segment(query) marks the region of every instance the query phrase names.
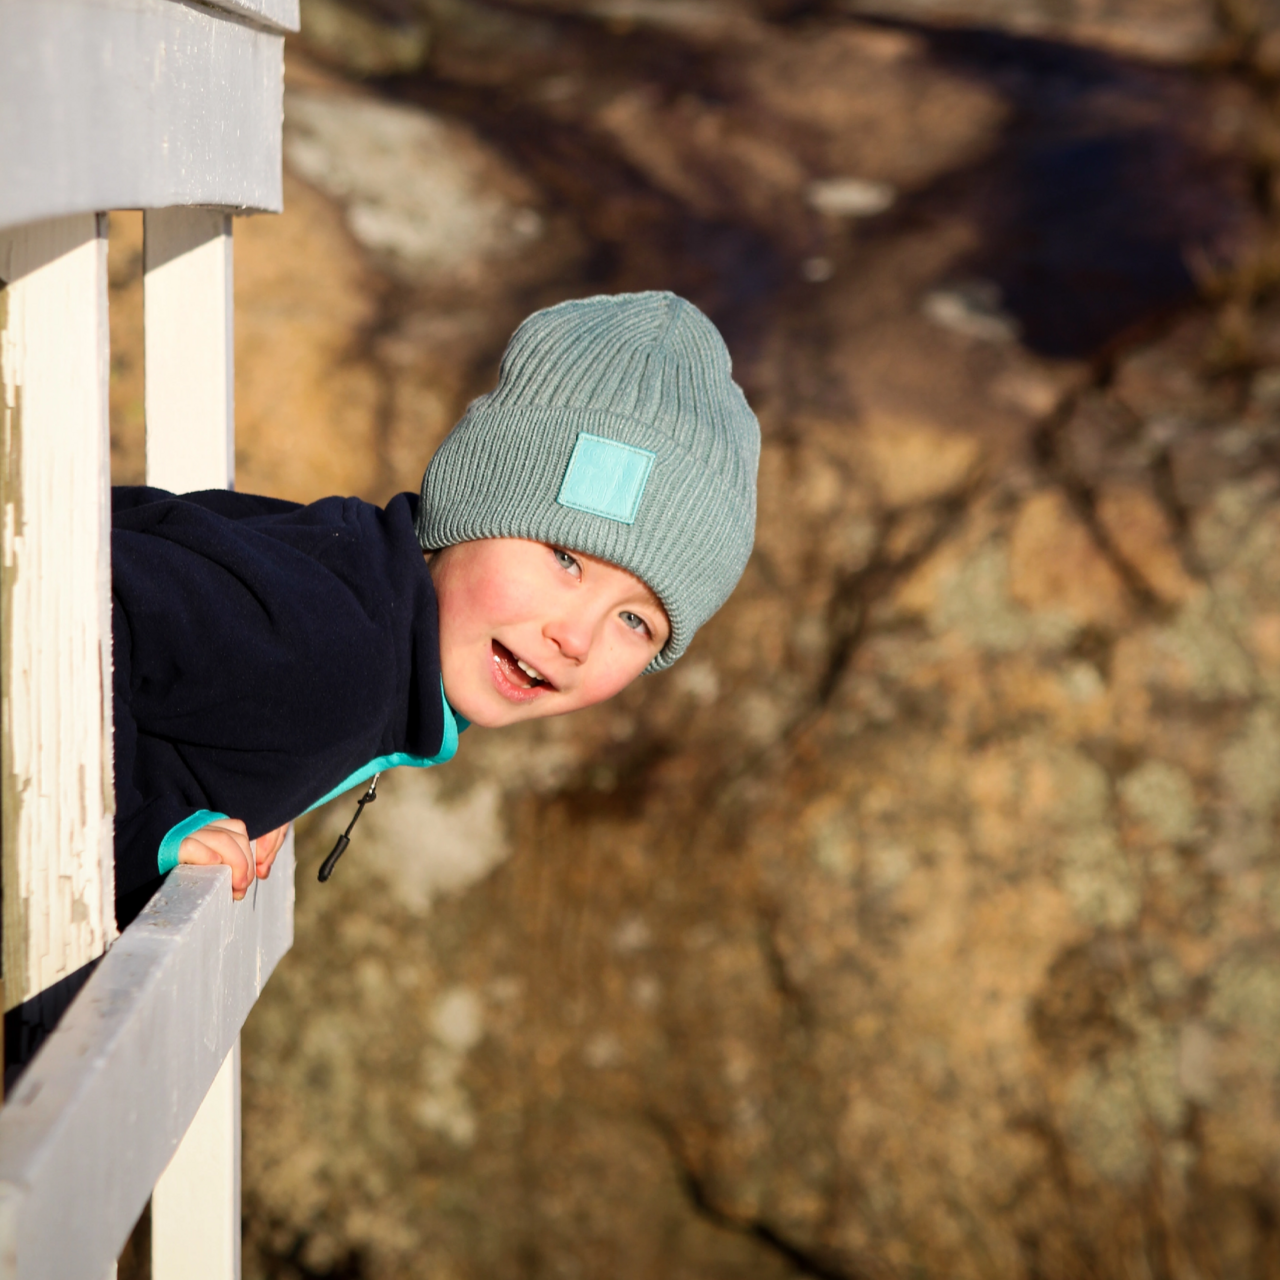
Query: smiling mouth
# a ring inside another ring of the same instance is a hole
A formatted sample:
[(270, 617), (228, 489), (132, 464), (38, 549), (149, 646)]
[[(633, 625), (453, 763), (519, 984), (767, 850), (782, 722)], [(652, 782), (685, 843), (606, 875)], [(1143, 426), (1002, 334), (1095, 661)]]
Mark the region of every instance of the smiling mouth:
[(494, 672), (501, 691), (522, 701), (542, 690), (554, 690), (555, 686), (531, 665), (519, 658), (495, 639), (491, 643)]

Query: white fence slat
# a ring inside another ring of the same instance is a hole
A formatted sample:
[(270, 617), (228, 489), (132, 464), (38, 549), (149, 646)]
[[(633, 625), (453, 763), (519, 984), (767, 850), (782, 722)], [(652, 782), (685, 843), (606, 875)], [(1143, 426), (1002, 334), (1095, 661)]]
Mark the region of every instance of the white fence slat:
[[(175, 0), (0, 0), (0, 228), (82, 211), (196, 205), (278, 212), (282, 206), (281, 136), (284, 36), (214, 9)], [(229, 0), (228, 6), (267, 19), (273, 11), (288, 20), (293, 0)]]
[(146, 471), (148, 483), (175, 492), (230, 487), (234, 470), (233, 275), (231, 218), (217, 210), (177, 208), (146, 212), (144, 220), (144, 284)]
[(0, 461), (2, 671), (0, 703), (0, 812), (3, 852), (5, 1009), (24, 1002), (100, 955), (115, 935), (110, 700), (109, 471), (107, 297), (105, 220), (88, 213), (30, 225), (0, 235), (0, 279), (9, 282), (0, 297), (0, 412), (3, 416), (3, 457)]
[[(173, 208), (146, 212), (144, 219), (144, 292), (146, 459), (147, 483), (176, 492), (231, 486), (234, 476), (234, 393), (233, 250), (231, 217), (218, 210)], [(152, 1199), (152, 1280), (240, 1280), (240, 1166), (239, 1049), (231, 1050), (173, 1160), (157, 1184)]]
[(152, 1197), (151, 1280), (237, 1280), (240, 1275), (241, 1232), (240, 1159), (240, 1042), (237, 1038), (168, 1167), (157, 1182)]
[(120, 1252), (155, 1183), (170, 1162), (276, 963), (293, 942), (294, 858), (291, 834), (278, 855), (271, 875), (238, 904), (231, 899), (229, 869), (180, 866), (173, 871), (150, 904), (113, 945), (0, 1110), (0, 1280), (99, 1280)]

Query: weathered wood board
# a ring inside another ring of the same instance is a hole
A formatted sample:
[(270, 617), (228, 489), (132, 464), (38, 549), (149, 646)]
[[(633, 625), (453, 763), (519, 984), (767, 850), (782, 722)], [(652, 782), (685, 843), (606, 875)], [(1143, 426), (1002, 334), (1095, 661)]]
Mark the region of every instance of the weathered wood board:
[(0, 685), (0, 819), (3, 825), (4, 971), (6, 1010), (38, 994), (102, 954), (115, 933), (111, 812), (113, 805), (110, 702), (109, 465), (106, 240), (101, 218), (83, 213), (0, 234), (0, 351), (3, 427), (0, 492), (4, 542), (0, 554)]

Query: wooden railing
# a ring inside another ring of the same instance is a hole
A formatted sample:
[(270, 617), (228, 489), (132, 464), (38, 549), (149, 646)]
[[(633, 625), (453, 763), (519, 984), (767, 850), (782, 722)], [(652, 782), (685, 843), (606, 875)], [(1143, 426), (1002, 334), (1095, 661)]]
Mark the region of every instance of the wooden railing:
[(239, 1030), (276, 963), (292, 943), (292, 842), (280, 850), (272, 876), (240, 903), (232, 903), (229, 869), (177, 868), (137, 920), (114, 943), (0, 1111), (0, 1247), (5, 1275), (103, 1280), (148, 1198), (152, 1196), (152, 1273), (156, 1280), (209, 1280), (239, 1275)]
[(0, 1110), (0, 1277), (103, 1280), (150, 1196), (152, 1200), (152, 1273), (156, 1280), (230, 1280), (240, 1274), (238, 1030), (292, 936), (292, 845), (281, 851), (272, 877), (235, 905), (226, 869), (179, 868), (125, 934), (115, 938), (112, 821), (106, 209), (145, 208), (144, 287), (148, 482), (179, 491), (230, 485), (233, 465), (232, 212), (280, 210), (283, 31), (297, 28), (297, 0), (0, 0), (0, 553), (0, 812), (4, 910), (3, 973), (5, 1013), (41, 1012), (41, 1002), (96, 967)]

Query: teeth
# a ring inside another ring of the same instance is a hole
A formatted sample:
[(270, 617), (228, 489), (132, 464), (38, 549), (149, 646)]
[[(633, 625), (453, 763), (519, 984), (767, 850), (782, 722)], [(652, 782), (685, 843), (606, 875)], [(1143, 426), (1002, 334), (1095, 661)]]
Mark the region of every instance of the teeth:
[(519, 668), (534, 681), (545, 682), (545, 678), (531, 666), (522, 660), (518, 659), (516, 661)]

